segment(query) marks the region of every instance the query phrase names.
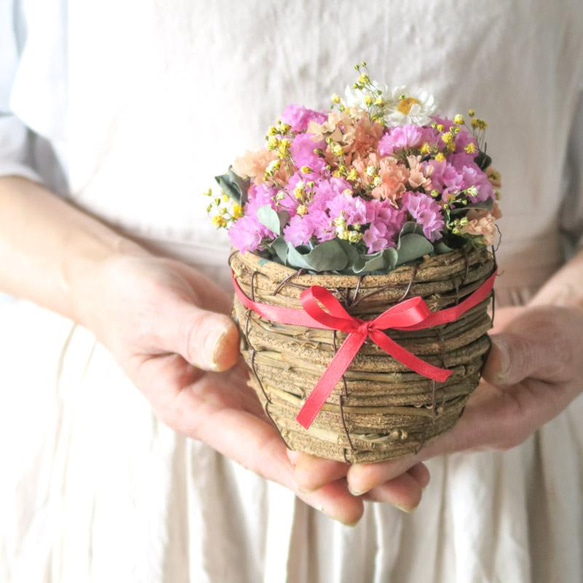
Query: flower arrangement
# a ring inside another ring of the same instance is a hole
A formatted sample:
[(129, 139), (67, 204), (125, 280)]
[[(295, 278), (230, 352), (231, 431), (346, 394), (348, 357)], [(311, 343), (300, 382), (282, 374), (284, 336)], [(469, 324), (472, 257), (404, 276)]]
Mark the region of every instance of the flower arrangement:
[(351, 463), (379, 461), (418, 451), (426, 442), (454, 426), (476, 385), (490, 344), (487, 334), (492, 322), (487, 310), (496, 276), (496, 261), (488, 246), (496, 242), (500, 177), (486, 152), (486, 122), (469, 109), (466, 119), (459, 114), (450, 119), (436, 114), (437, 103), (429, 93), (400, 87), (392, 91), (369, 78), (365, 62), (356, 66), (359, 77), (343, 96), (333, 95), (329, 113), (291, 104), (267, 133), (265, 146), (248, 152), (236, 160), (227, 173), (216, 178), (222, 192), (218, 197), (209, 190), (208, 210), (216, 227), (226, 228), (235, 251), (228, 256), (235, 294), (232, 314), (241, 332), (241, 351), (250, 370), (249, 384), (254, 388), (267, 414), (290, 449)]
[(399, 87), (391, 91), (384, 85), (371, 80), (363, 61), (355, 67), (359, 75), (357, 81), (346, 89), (344, 98), (333, 94), (329, 112), (316, 111), (299, 105), (289, 105), (283, 112), (280, 120), (268, 130), (264, 147), (248, 151), (234, 162), (228, 173), (216, 179), (221, 188), (221, 196), (215, 197), (211, 189), (205, 193), (211, 200), (207, 209), (217, 227), (227, 229), (233, 247), (242, 252), (250, 251), (288, 266), (318, 272), (357, 274), (386, 272), (427, 255), (440, 254), (468, 245), (479, 247), (493, 245), (497, 236), (496, 219), (501, 216), (496, 202), (499, 197), (500, 177), (486, 152), (485, 131), (488, 124), (469, 109), (467, 119), (459, 113), (450, 119), (436, 114), (437, 102), (428, 92)]

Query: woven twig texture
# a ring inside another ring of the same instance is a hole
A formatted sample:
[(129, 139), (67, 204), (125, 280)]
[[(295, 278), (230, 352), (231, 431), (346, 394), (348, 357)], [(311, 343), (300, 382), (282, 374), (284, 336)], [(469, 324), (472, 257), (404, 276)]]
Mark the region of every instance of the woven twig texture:
[[(267, 413), (289, 448), (326, 458), (352, 463), (381, 461), (418, 451), (426, 441), (450, 429), (460, 417), (469, 396), (479, 383), (481, 369), (490, 344), (486, 333), (491, 326), (487, 300), (474, 307), (453, 323), (418, 331), (387, 331), (388, 335), (409, 351), (436, 366), (451, 369), (453, 373), (445, 383), (436, 383), (413, 372), (367, 340), (308, 431), (295, 421), (295, 417), (346, 336), (342, 333), (269, 322), (248, 309), (235, 299), (234, 316), (241, 330), (242, 352), (250, 370), (250, 383), (256, 391)], [(488, 250), (467, 249), (425, 258), (420, 264), (401, 266), (387, 275), (346, 276), (330, 274), (305, 274), (252, 254), (232, 254), (230, 261), (234, 275), (244, 293), (256, 302), (301, 309), (300, 292), (313, 285), (322, 286), (333, 292), (353, 316), (364, 319), (376, 317), (392, 305), (412, 296), (422, 296), (432, 311), (455, 305), (478, 288), (493, 271), (495, 260)]]

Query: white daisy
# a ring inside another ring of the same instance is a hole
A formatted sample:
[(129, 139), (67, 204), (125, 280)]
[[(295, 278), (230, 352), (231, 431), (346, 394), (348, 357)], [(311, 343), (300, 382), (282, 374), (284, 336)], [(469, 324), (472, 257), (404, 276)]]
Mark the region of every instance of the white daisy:
[(394, 89), (387, 100), (384, 115), (384, 119), (387, 126), (397, 126), (409, 124), (414, 125), (425, 125), (431, 122), (431, 118), (437, 107), (437, 103), (433, 95), (424, 90), (412, 90), (404, 86)]

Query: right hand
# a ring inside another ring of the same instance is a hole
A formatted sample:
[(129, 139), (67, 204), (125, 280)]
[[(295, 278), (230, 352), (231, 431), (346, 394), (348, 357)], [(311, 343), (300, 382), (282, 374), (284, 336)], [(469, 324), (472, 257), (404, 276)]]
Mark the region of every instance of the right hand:
[[(100, 267), (78, 281), (74, 293), (78, 317), (111, 352), (128, 376), (148, 399), (156, 416), (178, 432), (204, 442), (219, 452), (264, 477), (288, 487), (307, 503), (345, 524), (355, 524), (363, 514), (363, 499), (350, 494), (345, 479), (327, 473), (328, 483), (313, 492), (300, 491), (294, 477), (294, 469), (280, 435), (265, 415), (254, 391), (247, 386), (247, 369), (239, 354), (239, 339), (237, 327), (228, 315), (233, 300), (206, 277), (192, 268), (176, 261), (144, 254), (117, 256), (103, 261)], [(400, 495), (405, 477), (380, 487), (368, 497), (390, 501)], [(406, 475), (420, 498), (421, 487), (429, 478), (421, 465)], [(332, 461), (314, 459), (315, 468), (335, 467)]]

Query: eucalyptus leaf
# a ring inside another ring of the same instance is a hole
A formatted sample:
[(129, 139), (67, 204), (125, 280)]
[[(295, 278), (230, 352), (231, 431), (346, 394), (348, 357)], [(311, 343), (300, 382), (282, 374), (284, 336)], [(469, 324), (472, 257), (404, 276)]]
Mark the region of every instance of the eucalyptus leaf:
[(318, 272), (329, 271), (340, 271), (346, 268), (348, 264), (348, 257), (343, 247), (338, 240), (335, 239), (318, 244), (310, 252), (305, 255), (301, 253), (289, 242), (288, 247), (287, 263), (293, 267), (307, 269)]
[(365, 262), (365, 255), (359, 251), (358, 247), (345, 240), (339, 240), (339, 242), (342, 246), (347, 256), (348, 260), (347, 264), (346, 271), (354, 273), (358, 273), (364, 266)]
[(247, 195), (250, 183), (249, 179), (244, 179), (233, 172), (232, 167), (229, 167), (229, 170), (227, 174), (216, 176), (215, 180), (223, 191), (230, 197), (243, 206), (247, 201)]
[(492, 158), (483, 151), (480, 151), (479, 153), (474, 159), (475, 162), (481, 170), (485, 170), (490, 166), (492, 162)]
[(378, 272), (383, 272), (385, 273), (392, 270), (396, 265), (398, 258), (397, 251), (393, 248), (389, 248), (373, 254), (367, 255), (363, 257), (364, 263), (363, 267), (354, 271), (359, 274)]
[(275, 210), (269, 205), (265, 205), (258, 208), (257, 213), (257, 217), (259, 222), (266, 227), (271, 231), (279, 235), (281, 234), (281, 229), (280, 218)]
[(400, 236), (398, 247), (397, 246), (398, 259), (396, 265), (400, 265), (412, 262), (423, 257), (425, 255), (433, 253), (434, 249), (433, 244), (423, 236), (415, 233), (410, 233)]
[(285, 265), (287, 261), (288, 250), (288, 246), (285, 240), (280, 236), (270, 243), (269, 246), (270, 250), (278, 257), (281, 262)]
[(434, 244), (434, 249), (437, 254), (441, 254), (453, 251), (453, 249), (446, 244), (443, 240), (440, 240), (440, 241)]
[(457, 215), (465, 213), (472, 209), (481, 209), (492, 210), (494, 201), (492, 199), (488, 199), (488, 200), (470, 204), (462, 207), (452, 209), (450, 212), (453, 215)]
[(411, 233), (423, 234), (423, 229), (421, 225), (414, 221), (407, 221), (403, 226), (400, 232), (400, 236)]

